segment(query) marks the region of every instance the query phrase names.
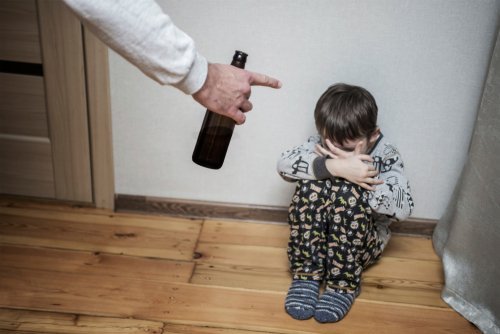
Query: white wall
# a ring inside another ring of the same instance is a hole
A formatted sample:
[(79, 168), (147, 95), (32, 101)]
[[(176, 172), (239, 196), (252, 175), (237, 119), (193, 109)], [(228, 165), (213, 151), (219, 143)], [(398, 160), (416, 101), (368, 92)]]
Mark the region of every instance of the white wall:
[(375, 96), (379, 107), (379, 123), (385, 135), (401, 149), (412, 186), (416, 205), (413, 217), (437, 219), (442, 215), (464, 162), (498, 23), (500, 0), (415, 0), (353, 1), (241, 0), (235, 1), (159, 0), (160, 5), (170, 14), (176, 24), (193, 37), (200, 52), (213, 62), (229, 63), (235, 48), (249, 53), (247, 69), (264, 72), (282, 80), (283, 88), (279, 91), (257, 87), (252, 90), (253, 111), (248, 115), (246, 124), (236, 128), (224, 166), (217, 171), (202, 168), (191, 162), (191, 155), (205, 111), (189, 97), (172, 88), (158, 85), (114, 53), (110, 53), (116, 193), (237, 203), (288, 206), (294, 185), (282, 181), (275, 171), (276, 160), (282, 151), (303, 141), (314, 132), (313, 110), (318, 97), (331, 83), (344, 82), (364, 86)]

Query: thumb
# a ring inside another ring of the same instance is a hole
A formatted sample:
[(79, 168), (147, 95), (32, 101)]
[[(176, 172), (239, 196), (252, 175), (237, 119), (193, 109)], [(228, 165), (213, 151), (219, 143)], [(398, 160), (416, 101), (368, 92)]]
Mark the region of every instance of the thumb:
[(265, 86), (273, 88), (281, 88), (282, 84), (279, 80), (264, 74), (248, 71), (249, 75), (250, 75), (249, 80), (250, 85), (255, 86)]

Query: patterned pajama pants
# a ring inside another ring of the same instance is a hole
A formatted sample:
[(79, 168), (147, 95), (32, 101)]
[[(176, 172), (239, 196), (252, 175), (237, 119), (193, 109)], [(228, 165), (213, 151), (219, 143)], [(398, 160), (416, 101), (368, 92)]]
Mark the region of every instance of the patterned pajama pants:
[(306, 180), (299, 181), (289, 209), (290, 237), (288, 247), (288, 255), (290, 263), (290, 268), (294, 279), (326, 281), (327, 286), (340, 292), (357, 292), (360, 285), (362, 270), (378, 259), (383, 249), (383, 244), (372, 221), (371, 210), (367, 202), (367, 194), (362, 188), (343, 179), (335, 178), (331, 180), (316, 181)]

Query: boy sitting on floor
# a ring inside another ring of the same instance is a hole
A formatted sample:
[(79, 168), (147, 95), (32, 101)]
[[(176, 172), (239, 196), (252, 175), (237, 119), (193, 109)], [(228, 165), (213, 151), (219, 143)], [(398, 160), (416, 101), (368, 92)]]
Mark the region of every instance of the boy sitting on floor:
[[(344, 84), (337, 84), (328, 88), (318, 101), (314, 115), (318, 135), (310, 137), (307, 142), (283, 153), (278, 163), (278, 172), (285, 180), (298, 182), (289, 210), (290, 237), (288, 247), (288, 254), (293, 280), (285, 301), (285, 309), (295, 319), (304, 320), (313, 317), (322, 323), (339, 321), (346, 315), (360, 291), (361, 275), (364, 269), (379, 258), (390, 237), (390, 218), (404, 220), (411, 214), (413, 203), (401, 156), (397, 149), (386, 141), (377, 125), (378, 108), (372, 95), (363, 88)], [(326, 284), (325, 292), (319, 297), (319, 287), (324, 280)]]

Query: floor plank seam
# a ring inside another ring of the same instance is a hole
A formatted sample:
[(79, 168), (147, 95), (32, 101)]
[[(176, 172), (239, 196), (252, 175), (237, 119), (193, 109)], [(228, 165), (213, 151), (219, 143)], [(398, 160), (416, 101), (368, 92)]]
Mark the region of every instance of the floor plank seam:
[(150, 256), (145, 256), (126, 254), (122, 252), (111, 252), (100, 250), (88, 250), (75, 248), (71, 248), (48, 246), (32, 245), (23, 243), (19, 243), (4, 241), (0, 239), (0, 247), (4, 246), (9, 247), (23, 247), (35, 249), (43, 249), (74, 252), (85, 254), (100, 255), (104, 255), (119, 256), (138, 259), (146, 259), (160, 261), (168, 261), (186, 263), (194, 263), (190, 260), (171, 258)]
[(197, 263), (197, 258), (201, 257), (197, 251), (203, 231), (205, 225), (206, 219), (202, 219), (201, 221), (199, 230), (198, 235), (196, 239), (192, 253), (192, 259), (193, 260), (189, 261), (194, 263), (192, 271), (190, 276), (188, 280), (188, 283), (192, 283), (191, 282), (196, 271)]

